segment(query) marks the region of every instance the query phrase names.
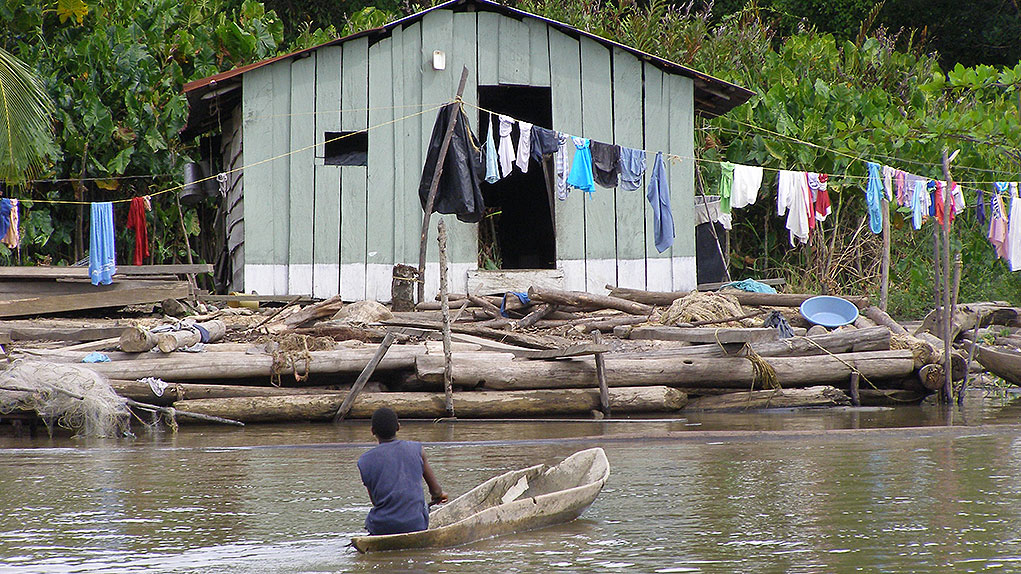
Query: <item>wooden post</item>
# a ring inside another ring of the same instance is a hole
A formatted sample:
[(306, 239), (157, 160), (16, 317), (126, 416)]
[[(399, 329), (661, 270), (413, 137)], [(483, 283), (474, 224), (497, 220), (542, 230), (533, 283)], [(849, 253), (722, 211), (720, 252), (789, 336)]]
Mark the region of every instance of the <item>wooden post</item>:
[[(418, 276), (419, 282), (417, 292), (419, 302), (424, 301), (424, 289), (425, 267), (427, 247), (427, 238), (431, 214), (434, 206), (444, 162), (449, 146), (450, 141), (458, 119), (460, 106), (451, 116), (440, 147), (438, 160), (433, 175), (425, 208), (421, 230)], [(455, 99), (459, 103), (463, 95), (468, 75), (468, 68), (464, 66)]]
[(941, 257), (941, 241), (938, 227), (933, 225), (933, 259), (935, 272), (934, 289), (934, 309), (939, 309), (941, 305), (942, 266)]
[[(942, 228), (943, 248), (943, 298), (942, 331), (944, 341), (944, 357), (948, 357), (948, 365), (951, 354), (951, 332), (953, 319), (951, 314), (950, 241), (949, 235), (951, 210), (953, 209), (949, 189), (944, 189), (943, 195), (944, 205), (944, 216)], [(952, 377), (952, 368), (944, 368), (945, 377), (943, 389), (944, 400), (948, 403), (953, 402)], [(951, 179), (947, 149), (945, 147), (942, 152), (942, 164), (944, 176), (949, 185)]]
[(956, 309), (958, 302), (959, 290), (963, 264), (961, 253), (955, 253), (954, 258), (954, 269), (952, 293), (950, 316), (952, 319), (956, 314)]
[(860, 377), (858, 371), (852, 371), (850, 378), (850, 387), (851, 401), (853, 406), (857, 407), (861, 407), (860, 396), (859, 382)]
[(402, 264), (395, 264), (392, 271), (391, 302), (392, 311), (398, 312), (415, 310), (415, 285), (419, 280), (418, 269), (414, 267)]
[[(175, 202), (179, 217), (179, 221), (186, 249), (187, 262), (190, 266), (194, 264), (190, 246), (187, 229), (184, 222), (183, 212), (178, 194), (174, 193)], [(189, 273), (187, 276), (191, 290), (191, 296), (194, 297), (197, 287), (195, 274)]]
[(881, 264), (881, 279), (879, 308), (885, 312), (887, 308), (889, 285), (890, 263), (890, 247), (891, 243), (890, 230), (890, 204), (888, 199), (885, 199), (885, 193), (882, 202), (882, 213), (883, 217), (882, 230), (883, 250)]
[(359, 375), (348, 394), (334, 416), (333, 421), (335, 424), (341, 422), (350, 410), (353, 404), (355, 399), (369, 379), (393, 342), (395, 337), (394, 333), (388, 330), (384, 338), (373, 357)]
[(447, 236), (445, 223), (441, 217), (438, 224), (439, 262), (440, 296), (442, 319), (442, 326), (444, 362), (444, 380), (445, 408), (448, 417), (454, 417), (452, 390), (452, 369), (451, 338), (448, 285), (447, 280), (447, 255), (446, 242)]
[[(596, 369), (597, 379), (600, 392), (600, 409), (605, 417), (609, 417), (611, 413), (609, 401), (609, 392), (605, 372), (605, 363), (602, 351), (594, 353)], [(600, 330), (592, 330), (592, 337), (595, 344), (601, 344)]]

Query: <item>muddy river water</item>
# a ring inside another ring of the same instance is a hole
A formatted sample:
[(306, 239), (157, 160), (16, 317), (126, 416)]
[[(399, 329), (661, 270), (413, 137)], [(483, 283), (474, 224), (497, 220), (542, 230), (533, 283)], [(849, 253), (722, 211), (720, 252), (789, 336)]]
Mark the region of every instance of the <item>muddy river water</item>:
[(179, 433), (139, 431), (135, 440), (77, 440), (65, 438), (0, 438), (0, 573), (99, 572), (235, 573), (420, 572), (948, 572), (1021, 571), (1021, 406), (1007, 398), (974, 395), (964, 410), (915, 407), (689, 416), (685, 418), (619, 421), (471, 422), (404, 421), (400, 437), (422, 441), (445, 490), (453, 496), (500, 472), (541, 462), (552, 463), (577, 450), (598, 444), (606, 450), (611, 466), (610, 480), (592, 507), (574, 523), (443, 550), (360, 555), (347, 545), (351, 536), (360, 533), (369, 502), (354, 462), (370, 445), (368, 424), (252, 426), (242, 429), (186, 425)]

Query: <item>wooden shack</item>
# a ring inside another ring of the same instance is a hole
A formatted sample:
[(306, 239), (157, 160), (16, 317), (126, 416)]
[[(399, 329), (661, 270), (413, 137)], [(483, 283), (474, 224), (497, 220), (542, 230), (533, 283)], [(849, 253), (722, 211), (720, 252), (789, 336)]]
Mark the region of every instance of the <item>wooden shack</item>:
[[(269, 294), (389, 300), (394, 263), (417, 265), (422, 216), (418, 190), (425, 153), (439, 104), (453, 99), (463, 66), (470, 70), (464, 101), (473, 132), (489, 126), (488, 109), (575, 136), (647, 150), (650, 170), (656, 151), (692, 158), (695, 115), (719, 115), (748, 100), (751, 91), (569, 26), (486, 0), (453, 0), (387, 25), (189, 83), (184, 87), (191, 109), (183, 137), (204, 135), (211, 174), (226, 173), (222, 210), (226, 244), (220, 267), (231, 290)], [(487, 202), (501, 213), (478, 224), (465, 224), (448, 215), (451, 290), (465, 291), (469, 273), (480, 268), (480, 235), (499, 242), (500, 268), (560, 270), (563, 288), (603, 293), (606, 284), (653, 290), (680, 290), (695, 287), (694, 162), (688, 159), (668, 163), (676, 238), (672, 248), (661, 254), (654, 247), (651, 211), (643, 186), (636, 191), (598, 188), (591, 194), (572, 192), (566, 201), (554, 200), (539, 167), (484, 186)], [(436, 240), (430, 238), (426, 276), (427, 297), (438, 291)]]

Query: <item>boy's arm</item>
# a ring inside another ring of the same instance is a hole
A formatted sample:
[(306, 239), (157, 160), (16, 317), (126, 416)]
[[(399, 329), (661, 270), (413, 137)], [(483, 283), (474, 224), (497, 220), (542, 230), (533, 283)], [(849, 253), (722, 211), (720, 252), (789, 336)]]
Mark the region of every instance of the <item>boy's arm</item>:
[(423, 447), (421, 455), (423, 463), (423, 477), (429, 489), (432, 500), (431, 504), (438, 504), (447, 502), (448, 498), (447, 494), (441, 488), (426, 458)]

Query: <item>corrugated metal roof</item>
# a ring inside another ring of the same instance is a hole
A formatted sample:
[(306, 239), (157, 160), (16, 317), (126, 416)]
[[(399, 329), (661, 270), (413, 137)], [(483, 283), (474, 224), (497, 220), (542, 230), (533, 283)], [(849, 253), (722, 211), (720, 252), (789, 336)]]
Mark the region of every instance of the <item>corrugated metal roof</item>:
[(694, 83), (695, 111), (701, 115), (718, 116), (747, 101), (755, 93), (742, 87), (634, 48), (590, 33), (565, 24), (488, 0), (449, 0), (449, 1), (390, 23), (382, 27), (363, 31), (330, 41), (323, 44), (236, 68), (185, 84), (183, 90), (189, 102), (189, 115), (187, 124), (182, 131), (182, 138), (190, 138), (209, 130), (215, 122), (209, 106), (218, 101), (221, 110), (233, 107), (240, 94), (240, 77), (247, 72), (280, 61), (298, 57), (323, 47), (337, 45), (353, 39), (368, 36), (372, 39), (378, 39), (389, 35), (393, 29), (419, 21), (432, 10), (457, 9), (471, 6), (477, 10), (494, 12), (518, 19), (529, 18), (539, 20), (569, 35), (587, 37), (605, 46), (619, 48), (668, 72), (691, 78)]

